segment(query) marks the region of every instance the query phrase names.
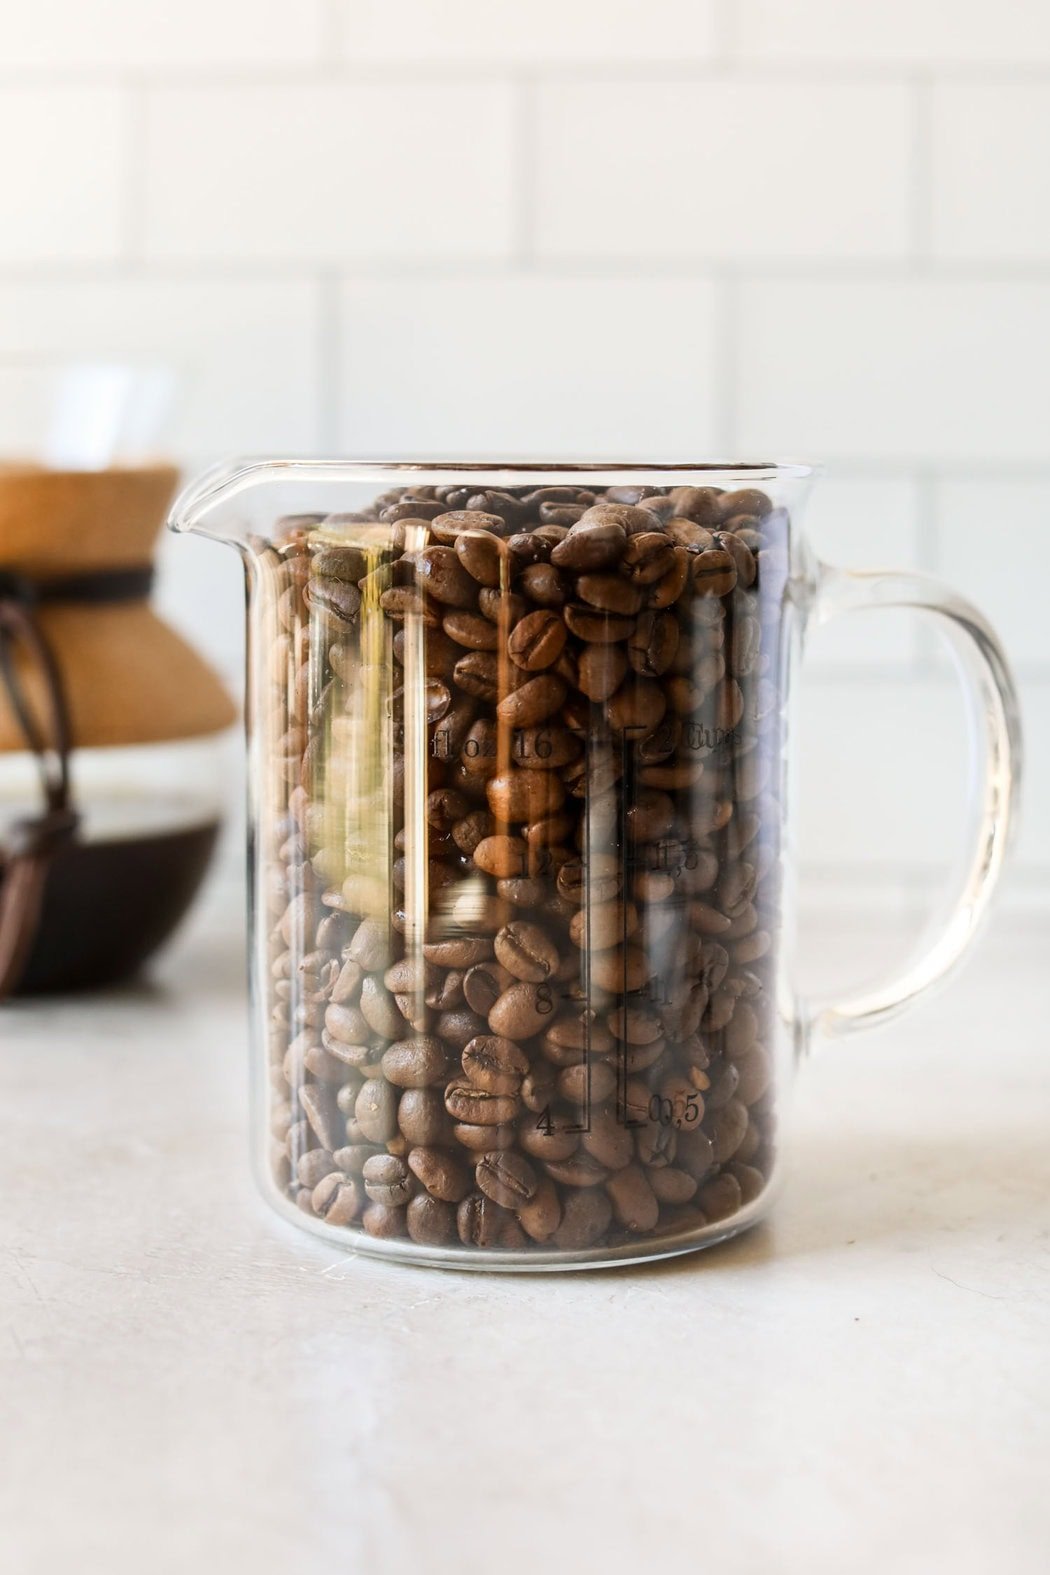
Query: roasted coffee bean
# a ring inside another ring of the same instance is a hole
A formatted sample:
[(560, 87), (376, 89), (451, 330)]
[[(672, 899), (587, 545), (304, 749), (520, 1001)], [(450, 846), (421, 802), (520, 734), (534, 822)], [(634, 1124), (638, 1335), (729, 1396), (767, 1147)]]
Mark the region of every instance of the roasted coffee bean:
[(466, 971), (463, 984), (464, 997), (470, 1010), (485, 1018), (499, 996), (511, 981), (511, 977), (503, 967), (489, 958)]
[(499, 633), (497, 627), (487, 618), (478, 613), (462, 611), (454, 611), (445, 615), (442, 622), (443, 631), (458, 645), (479, 651), (491, 651), (496, 649), (499, 643)]
[(528, 1039), (548, 1026), (555, 1008), (555, 995), (548, 983), (536, 984), (520, 982), (512, 985), (500, 996), (490, 1011), (488, 1021), (493, 1033), (515, 1041)]
[(511, 1151), (496, 1152), (486, 1155), (477, 1163), (475, 1174), (476, 1184), (481, 1192), (503, 1207), (515, 1209), (528, 1202), (534, 1196), (540, 1181), (534, 1169), (524, 1157)]
[(397, 1125), (402, 1135), (410, 1145), (420, 1145), (427, 1146), (439, 1144), (451, 1135), (451, 1122), (445, 1107), (443, 1089), (431, 1088), (406, 1090), (401, 1096), (397, 1106)]
[(428, 1194), (421, 1194), (411, 1199), (405, 1211), (405, 1221), (408, 1234), (412, 1241), (422, 1246), (443, 1247), (453, 1244), (456, 1239), (456, 1213), (450, 1203), (440, 1201)]
[(484, 1193), (476, 1192), (471, 1194), (461, 1202), (457, 1211), (457, 1227), (460, 1240), (464, 1245), (482, 1248), (492, 1248), (500, 1245), (500, 1237), (506, 1226), (513, 1218), (512, 1214)]
[(486, 1127), (503, 1125), (513, 1121), (519, 1108), (518, 1098), (511, 1094), (497, 1094), (472, 1082), (459, 1081), (449, 1084), (445, 1094), (446, 1110), (455, 1120), (469, 1125)]
[(545, 673), (525, 682), (519, 687), (506, 694), (496, 705), (496, 714), (499, 719), (515, 727), (531, 727), (554, 715), (559, 709), (566, 696), (566, 686), (564, 680), (554, 675)]
[(313, 1212), (328, 1224), (335, 1226), (347, 1226), (355, 1220), (361, 1210), (361, 1197), (356, 1181), (341, 1172), (333, 1172), (324, 1178), (313, 1188), (310, 1199)]
[(364, 1083), (355, 1102), (354, 1117), (363, 1136), (372, 1143), (387, 1143), (397, 1132), (397, 1114), (398, 1104), (396, 1090), (384, 1079), (372, 1078)]
[(467, 1044), (462, 1053), (463, 1072), (472, 1084), (494, 1094), (517, 1094), (521, 1087), (522, 1081), (529, 1069), (529, 1058), (516, 1042), (498, 1035), (478, 1035)]
[(640, 614), (628, 641), (627, 655), (634, 672), (647, 677), (659, 677), (668, 670), (677, 652), (680, 636), (679, 625), (674, 616), (667, 612), (650, 612)]
[(552, 551), (551, 560), (556, 566), (576, 572), (592, 572), (611, 568), (622, 558), (627, 542), (626, 530), (618, 520), (603, 521), (592, 517), (599, 511), (592, 509), (583, 514), (572, 526), (567, 536)]
[(564, 804), (565, 790), (560, 778), (552, 773), (511, 768), (492, 777), (487, 784), (485, 793), (494, 818), (504, 823), (530, 822), (555, 813)]
[(415, 559), (419, 579), (428, 594), (443, 604), (462, 609), (468, 609), (476, 605), (477, 583), (462, 565), (455, 551), (449, 546), (439, 545), (425, 548)]
[(642, 1167), (636, 1164), (631, 1164), (612, 1174), (606, 1183), (606, 1190), (611, 1201), (615, 1217), (624, 1228), (636, 1234), (652, 1231), (658, 1222), (660, 1210), (659, 1201)]
[(562, 1198), (562, 1217), (552, 1236), (554, 1244), (563, 1251), (573, 1252), (587, 1249), (597, 1244), (607, 1232), (612, 1219), (612, 1206), (605, 1192), (597, 1189), (567, 1191)]
[(545, 930), (537, 925), (522, 921), (515, 921), (498, 931), (494, 941), (496, 957), (506, 970), (518, 980), (535, 983), (551, 978), (558, 968), (559, 955)]
[(391, 1044), (383, 1054), (381, 1063), (383, 1076), (396, 1087), (404, 1089), (418, 1089), (444, 1082), (447, 1070), (447, 1057), (443, 1043), (433, 1036), (421, 1035)]
[(411, 1148), (407, 1158), (408, 1167), (431, 1197), (447, 1203), (458, 1203), (470, 1192), (472, 1184), (471, 1174), (464, 1165), (445, 1149), (427, 1147), (422, 1145)]
[(393, 1208), (403, 1206), (415, 1191), (412, 1174), (404, 1161), (390, 1154), (381, 1154), (369, 1158), (363, 1167), (362, 1176), (365, 1192), (371, 1201)]
[(514, 628), (508, 641), (507, 648), (512, 661), (521, 668), (531, 671), (547, 668), (557, 661), (565, 644), (566, 632), (563, 620), (552, 610), (538, 610), (526, 615)]
[(724, 548), (713, 545), (697, 555), (693, 562), (692, 577), (694, 587), (698, 595), (722, 597), (728, 595), (736, 585), (737, 571), (733, 558)]

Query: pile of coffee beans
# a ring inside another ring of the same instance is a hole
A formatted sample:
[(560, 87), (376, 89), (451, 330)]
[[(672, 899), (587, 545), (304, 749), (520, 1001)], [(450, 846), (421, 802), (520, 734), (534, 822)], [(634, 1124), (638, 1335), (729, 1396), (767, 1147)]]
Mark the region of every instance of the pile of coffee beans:
[(788, 571), (786, 514), (758, 489), (547, 486), (484, 490), (464, 484), (389, 491), (355, 514), (291, 517), (255, 552), (255, 722), (266, 779), (259, 806), (259, 902), (269, 927), (268, 973), (259, 986), (268, 1017), (272, 1172), (281, 1191), (326, 1226), (437, 1248), (577, 1252), (690, 1235), (747, 1207), (766, 1187), (773, 1161), (772, 1051), (777, 1032), (774, 971), (780, 897), (783, 603)]

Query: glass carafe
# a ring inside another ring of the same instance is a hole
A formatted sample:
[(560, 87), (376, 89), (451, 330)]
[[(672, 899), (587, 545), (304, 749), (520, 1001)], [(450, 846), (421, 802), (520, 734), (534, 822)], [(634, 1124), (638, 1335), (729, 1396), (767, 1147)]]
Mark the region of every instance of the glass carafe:
[[(248, 570), (254, 1144), (263, 1188), (278, 1209), (334, 1242), (417, 1263), (498, 1269), (587, 1267), (684, 1252), (740, 1232), (768, 1210), (781, 1169), (790, 1083), (813, 1029), (837, 1035), (892, 1014), (956, 963), (984, 910), (1004, 857), (1018, 773), (1018, 710), (1000, 647), (977, 611), (931, 580), (911, 574), (854, 574), (818, 563), (800, 531), (811, 471), (794, 465), (492, 465), (267, 462), (234, 465), (207, 476), (176, 505), (171, 524), (237, 545)], [(791, 678), (806, 628), (842, 611), (873, 604), (930, 612), (958, 650), (984, 759), (970, 784), (977, 823), (964, 879), (933, 942), (897, 978), (841, 1003), (800, 1001), (792, 985)]]

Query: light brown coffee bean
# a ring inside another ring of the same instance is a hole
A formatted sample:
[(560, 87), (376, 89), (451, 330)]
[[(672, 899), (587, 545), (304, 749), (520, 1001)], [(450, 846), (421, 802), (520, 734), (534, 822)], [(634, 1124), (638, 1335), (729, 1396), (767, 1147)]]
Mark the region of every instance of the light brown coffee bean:
[(515, 1096), (508, 1094), (496, 1094), (471, 1082), (452, 1082), (446, 1090), (445, 1103), (448, 1113), (457, 1121), (470, 1125), (487, 1127), (505, 1125), (513, 1121), (519, 1108), (519, 1101)]
[(523, 1229), (532, 1240), (541, 1243), (547, 1242), (561, 1224), (562, 1208), (556, 1187), (547, 1177), (538, 1180), (536, 1188), (531, 1197), (517, 1206), (517, 1218)]
[(364, 1190), (371, 1201), (393, 1208), (400, 1207), (407, 1202), (415, 1190), (413, 1177), (405, 1161), (390, 1154), (379, 1154), (371, 1157), (366, 1161), (362, 1171)]
[(559, 965), (559, 954), (546, 932), (538, 926), (524, 921), (515, 920), (497, 933), (494, 943), (497, 958), (506, 970), (518, 980), (539, 983), (552, 977)]
[(418, 1035), (390, 1045), (383, 1053), (381, 1063), (383, 1076), (396, 1087), (404, 1089), (418, 1089), (441, 1083), (446, 1079), (448, 1060), (444, 1046), (440, 1040), (431, 1035)]
[(606, 1190), (611, 1201), (615, 1217), (624, 1228), (634, 1233), (644, 1233), (654, 1230), (659, 1218), (660, 1204), (641, 1165), (631, 1164), (611, 1175), (606, 1183)]
[(528, 1057), (516, 1042), (498, 1035), (477, 1035), (467, 1044), (462, 1053), (463, 1072), (471, 1083), (494, 1094), (517, 1094), (529, 1067)]
[(509, 987), (497, 1001), (489, 1013), (488, 1024), (493, 1033), (516, 1041), (528, 1039), (549, 1025), (555, 1010), (555, 996), (551, 985), (545, 982), (540, 984), (520, 982)]
[(310, 1202), (314, 1213), (328, 1224), (335, 1226), (348, 1226), (356, 1219), (361, 1209), (361, 1196), (356, 1181), (341, 1172), (332, 1172), (317, 1184), (310, 1195)]
[(478, 868), (491, 875), (502, 878), (524, 875), (528, 868), (528, 847), (521, 837), (497, 834), (483, 839), (474, 850), (474, 861)]
[(472, 1185), (471, 1174), (464, 1165), (445, 1149), (422, 1146), (412, 1147), (407, 1157), (408, 1168), (432, 1197), (447, 1203), (458, 1203), (470, 1192)]
[(543, 673), (503, 696), (496, 706), (496, 713), (500, 720), (514, 727), (531, 727), (554, 715), (560, 708), (566, 696), (566, 686), (563, 679), (548, 673)]

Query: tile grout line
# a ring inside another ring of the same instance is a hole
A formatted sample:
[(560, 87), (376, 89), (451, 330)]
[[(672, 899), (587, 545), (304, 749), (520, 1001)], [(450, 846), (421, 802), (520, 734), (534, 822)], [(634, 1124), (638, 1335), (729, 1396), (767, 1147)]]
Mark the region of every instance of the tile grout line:
[[(940, 572), (939, 550), (938, 485), (938, 474), (928, 466), (916, 470), (914, 479), (917, 493), (918, 508), (916, 522), (916, 553), (919, 569), (924, 572), (935, 574)], [(921, 677), (941, 676), (943, 668), (939, 659), (940, 643), (927, 619), (919, 621), (913, 648), (915, 675)]]

